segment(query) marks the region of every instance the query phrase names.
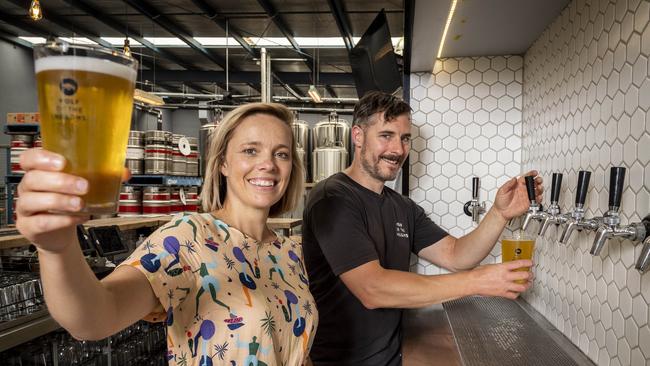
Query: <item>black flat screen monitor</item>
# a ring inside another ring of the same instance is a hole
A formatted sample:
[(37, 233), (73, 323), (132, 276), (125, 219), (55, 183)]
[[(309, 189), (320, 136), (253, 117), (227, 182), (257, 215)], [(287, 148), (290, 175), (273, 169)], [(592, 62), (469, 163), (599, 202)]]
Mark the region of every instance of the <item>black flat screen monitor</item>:
[(391, 94), (402, 86), (402, 76), (398, 66), (392, 43), (386, 16), (383, 9), (376, 17), (356, 45), (351, 51), (349, 56), (357, 92), (359, 99), (369, 91), (382, 91)]
[(114, 225), (112, 226), (90, 228), (88, 231), (93, 242), (99, 254), (104, 257), (114, 256), (114, 255), (128, 252), (128, 249), (122, 240), (120, 234), (120, 229)]
[(89, 234), (83, 225), (77, 225), (77, 234), (81, 249), (84, 255), (91, 255), (95, 253), (95, 249)]

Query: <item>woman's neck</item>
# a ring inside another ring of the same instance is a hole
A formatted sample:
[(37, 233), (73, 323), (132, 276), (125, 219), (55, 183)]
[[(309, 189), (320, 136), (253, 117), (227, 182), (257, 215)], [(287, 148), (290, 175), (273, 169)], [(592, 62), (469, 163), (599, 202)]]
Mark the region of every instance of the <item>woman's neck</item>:
[(213, 215), (220, 219), (230, 226), (234, 227), (243, 233), (258, 241), (266, 241), (271, 239), (276, 235), (267, 227), (266, 222), (268, 218), (268, 211), (253, 209), (242, 207), (235, 207), (227, 201), (224, 204), (223, 208), (213, 212)]

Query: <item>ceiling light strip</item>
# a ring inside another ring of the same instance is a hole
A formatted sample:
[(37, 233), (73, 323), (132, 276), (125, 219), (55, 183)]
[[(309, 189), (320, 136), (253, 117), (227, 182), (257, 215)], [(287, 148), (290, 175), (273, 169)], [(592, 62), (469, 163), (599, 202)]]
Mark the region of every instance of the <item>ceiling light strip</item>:
[(450, 25), (454, 14), (457, 3), (457, 0), (452, 0), (452, 3), (450, 9), (444, 29), (439, 48), (436, 59), (438, 59), (441, 57), (447, 34)]

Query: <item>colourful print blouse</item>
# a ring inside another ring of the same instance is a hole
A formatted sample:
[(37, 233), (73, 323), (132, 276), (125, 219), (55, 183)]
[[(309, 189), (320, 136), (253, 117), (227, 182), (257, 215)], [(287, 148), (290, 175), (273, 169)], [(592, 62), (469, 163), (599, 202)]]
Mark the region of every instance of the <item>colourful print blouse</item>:
[(243, 366), (302, 365), (308, 355), (317, 325), (317, 313), (314, 300), (309, 291), (307, 275), (304, 265), (301, 245), (283, 236), (272, 242), (258, 242), (207, 213), (173, 217), (171, 222), (158, 229), (121, 264), (133, 266), (146, 275), (161, 305), (160, 309), (145, 319), (152, 321), (165, 321), (168, 329), (168, 359), (170, 365), (218, 365)]

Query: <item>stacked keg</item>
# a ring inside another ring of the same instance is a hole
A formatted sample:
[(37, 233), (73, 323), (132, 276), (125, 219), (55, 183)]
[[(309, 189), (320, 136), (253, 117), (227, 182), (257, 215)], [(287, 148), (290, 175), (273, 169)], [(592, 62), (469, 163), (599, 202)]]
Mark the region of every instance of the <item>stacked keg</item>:
[(142, 214), (142, 200), (141, 189), (135, 186), (123, 185), (120, 191), (119, 199), (119, 203), (118, 216), (136, 216)]
[(164, 131), (164, 136), (165, 146), (167, 147), (167, 151), (165, 167), (166, 174), (172, 174), (173, 170), (173, 147), (172, 149), (173, 136), (172, 132), (168, 131)]
[[(166, 131), (150, 130), (145, 132), (144, 165), (144, 174), (161, 175), (167, 173), (167, 164), (168, 158), (171, 163), (171, 152), (167, 142), (167, 134), (172, 135)], [(171, 141), (171, 136), (169, 140)]]
[(333, 111), (328, 120), (321, 121), (316, 124), (312, 132), (314, 149), (312, 157), (312, 178), (314, 182), (318, 182), (336, 173), (341, 171), (347, 167), (350, 144), (350, 129), (349, 124), (344, 120), (339, 118)]
[(198, 212), (199, 208), (199, 204), (198, 189), (197, 187), (189, 187), (184, 190), (185, 195), (184, 212)]
[(144, 133), (141, 131), (130, 131), (129, 136), (127, 148), (126, 159), (126, 167), (130, 170), (132, 174), (144, 174), (144, 159), (145, 155), (144, 142)]
[(10, 169), (11, 173), (16, 174), (24, 174), (25, 172), (20, 165), (20, 155), (28, 149), (33, 147), (33, 135), (18, 134), (16, 135), (11, 135), (10, 156)]
[(149, 187), (145, 187), (143, 192), (142, 209), (143, 214), (147, 215), (156, 214), (170, 214), (170, 187), (151, 186)]
[(179, 143), (184, 136), (179, 134), (173, 134), (172, 141), (172, 167), (171, 174), (178, 176), (183, 176), (187, 175), (187, 170), (186, 168), (187, 164), (187, 160), (186, 156), (182, 153), (180, 148)]
[(182, 192), (184, 188), (180, 187), (171, 187), (170, 200), (170, 213), (173, 215), (181, 213), (184, 211), (184, 206), (181, 200), (181, 192)]
[(189, 143), (191, 153), (187, 157), (186, 175), (196, 177), (194, 176), (199, 176), (199, 154), (198, 147), (199, 139), (195, 137), (186, 137)]

